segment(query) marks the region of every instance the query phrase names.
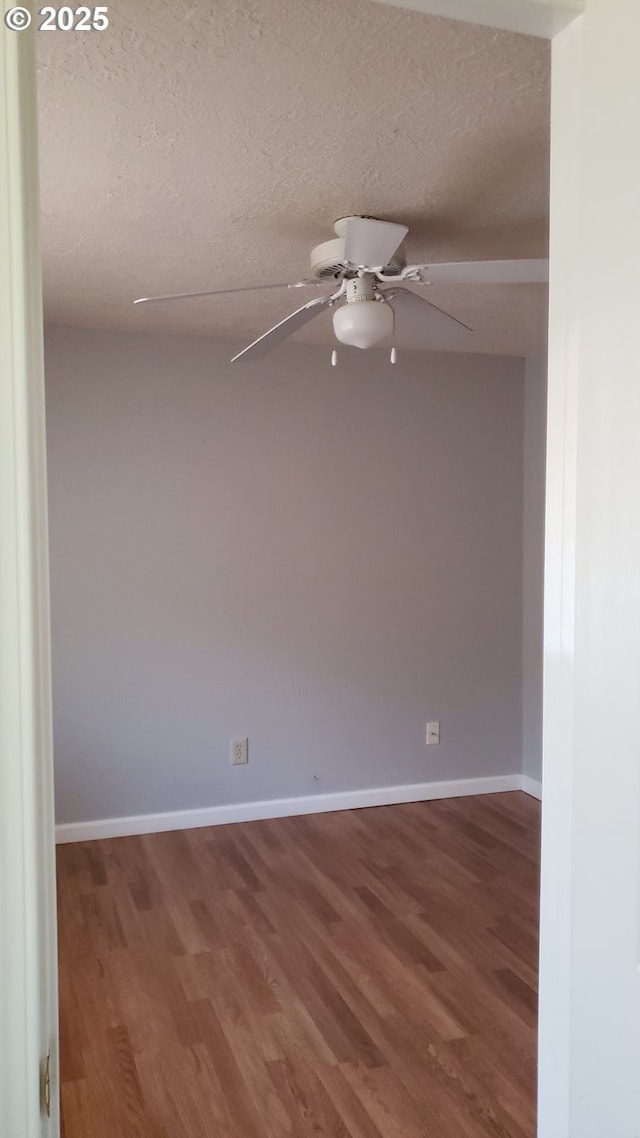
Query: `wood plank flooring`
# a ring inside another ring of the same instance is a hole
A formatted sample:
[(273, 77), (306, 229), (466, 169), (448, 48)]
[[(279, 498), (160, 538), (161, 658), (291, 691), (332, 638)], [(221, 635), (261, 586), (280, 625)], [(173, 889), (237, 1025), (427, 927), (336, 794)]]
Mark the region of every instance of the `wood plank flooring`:
[(62, 1113), (65, 1138), (534, 1138), (539, 803), (519, 792), (64, 845), (58, 848), (59, 892)]

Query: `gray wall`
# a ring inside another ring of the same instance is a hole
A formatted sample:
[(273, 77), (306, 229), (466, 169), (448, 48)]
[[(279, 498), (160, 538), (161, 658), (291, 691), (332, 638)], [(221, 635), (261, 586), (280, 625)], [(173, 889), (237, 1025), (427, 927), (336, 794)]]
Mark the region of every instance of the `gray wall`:
[(547, 352), (527, 358), (525, 369), (523, 561), (523, 717), (522, 723), (523, 743), (523, 773), (536, 781), (540, 781), (542, 776), (542, 697), (543, 675), (543, 607), (546, 441)]
[[(357, 788), (517, 772), (522, 743), (523, 362), (509, 358), (406, 354), (391, 368), (385, 353), (345, 351), (333, 370), (326, 350), (289, 344), (259, 363), (229, 366), (229, 343), (57, 328), (49, 331), (46, 346), (49, 448), (55, 740), (58, 820), (64, 822)], [(231, 768), (228, 741), (237, 734), (250, 737), (250, 764)], [(442, 744), (426, 749), (425, 721), (440, 719)]]

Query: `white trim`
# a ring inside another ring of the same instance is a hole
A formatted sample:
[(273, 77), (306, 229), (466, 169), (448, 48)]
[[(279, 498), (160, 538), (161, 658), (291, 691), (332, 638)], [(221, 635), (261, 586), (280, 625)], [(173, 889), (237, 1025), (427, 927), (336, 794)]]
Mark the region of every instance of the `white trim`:
[(524, 774), (521, 779), (521, 790), (527, 794), (539, 800), (542, 800), (542, 783)]
[[(34, 30), (11, 32), (0, 19), (0, 250), (0, 628), (0, 929), (0, 1132), (8, 1138), (54, 1138), (59, 1132), (58, 1097), (56, 947), (48, 580), (48, 557), (41, 282), (39, 236), (38, 158)], [(42, 1115), (39, 1088), (39, 1065), (51, 1049), (51, 1118)]]
[(567, 27), (584, 9), (584, 0), (377, 0), (383, 3), (419, 11), (428, 14), (550, 39)]
[(578, 397), (580, 378), (580, 284), (590, 242), (584, 245), (579, 212), (583, 178), (581, 144), (584, 71), (583, 18), (553, 40), (551, 99), (551, 202), (545, 549), (543, 665), (543, 773), (545, 796), (542, 818), (538, 1065), (538, 1131), (540, 1138), (554, 1138), (572, 1133), (571, 1112), (571, 950), (573, 827), (572, 789), (576, 778), (573, 771), (576, 541), (576, 502), (578, 438)]
[(56, 827), (56, 839), (58, 843), (65, 843), (219, 825), (255, 820), (353, 809), (410, 802), (504, 792), (522, 789), (522, 776), (518, 774), (374, 788), (317, 795), (242, 803), (171, 812), (61, 824)]
[(555, 40), (552, 52), (552, 129), (549, 434), (549, 470), (545, 634), (542, 867), (540, 941), (539, 1138), (631, 1138), (640, 1134), (640, 725), (637, 678), (640, 671), (640, 477), (636, 445), (640, 427), (640, 341), (637, 318), (640, 301), (640, 79), (637, 62), (640, 45), (640, 6), (636, 0), (588, 0), (585, 17)]

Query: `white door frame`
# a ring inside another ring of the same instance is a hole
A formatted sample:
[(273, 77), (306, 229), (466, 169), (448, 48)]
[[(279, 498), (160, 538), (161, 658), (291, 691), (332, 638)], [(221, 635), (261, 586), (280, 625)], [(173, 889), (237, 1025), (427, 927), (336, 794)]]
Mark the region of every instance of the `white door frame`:
[(383, 3), (424, 12), (434, 15), (550, 39), (572, 23), (574, 19), (584, 11), (584, 0), (377, 0)]
[[(44, 398), (34, 42), (32, 32), (10, 32), (0, 19), (0, 535), (0, 1133), (5, 1138), (55, 1138), (59, 1134), (54, 843)], [(44, 1108), (46, 1054), (50, 1054), (50, 1118)]]

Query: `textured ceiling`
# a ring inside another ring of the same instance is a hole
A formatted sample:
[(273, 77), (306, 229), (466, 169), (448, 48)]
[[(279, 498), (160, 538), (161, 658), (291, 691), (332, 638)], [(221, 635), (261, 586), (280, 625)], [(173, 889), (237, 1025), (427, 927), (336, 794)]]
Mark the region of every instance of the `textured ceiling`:
[[(133, 308), (134, 296), (297, 279), (307, 273), (310, 247), (333, 236), (332, 221), (345, 214), (362, 213), (409, 224), (409, 259), (434, 261), (546, 256), (548, 204), (549, 46), (545, 41), (447, 20), (360, 0), (137, 0), (110, 5), (107, 32), (43, 33), (38, 36), (45, 314), (49, 323), (253, 338), (315, 293), (288, 290)], [(427, 296), (475, 328), (466, 345), (472, 351), (524, 354), (545, 342), (546, 287), (540, 286), (431, 287)], [(333, 340), (326, 313), (296, 336), (320, 343)]]

